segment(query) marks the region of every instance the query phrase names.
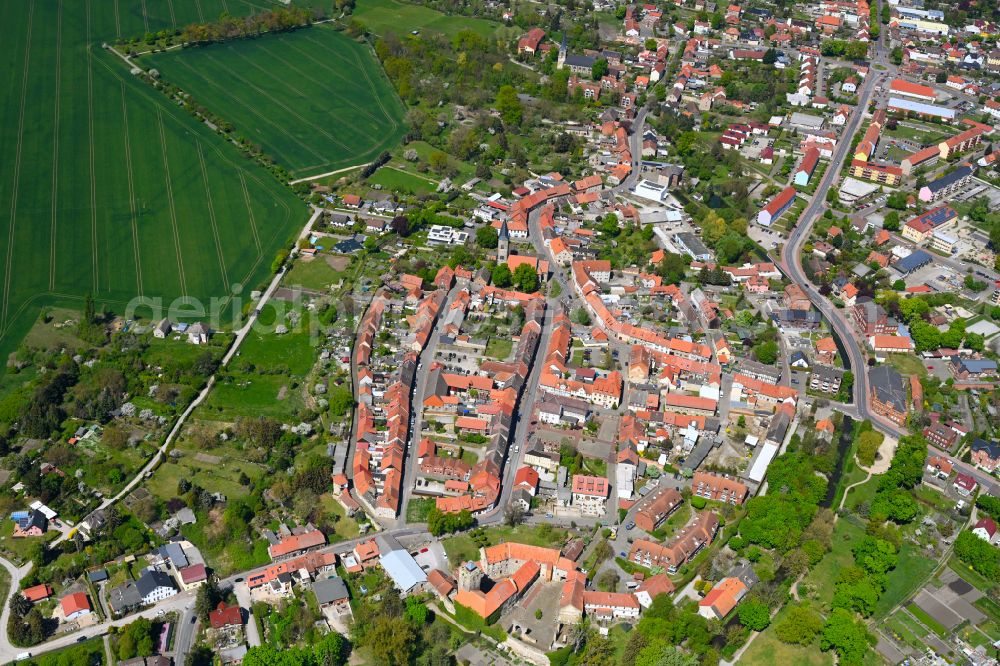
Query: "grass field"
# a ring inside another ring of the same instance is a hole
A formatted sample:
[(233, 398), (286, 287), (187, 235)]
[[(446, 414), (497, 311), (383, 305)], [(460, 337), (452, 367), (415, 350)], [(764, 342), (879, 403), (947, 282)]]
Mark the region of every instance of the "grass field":
[(369, 185), (381, 185), (383, 189), (413, 194), (425, 194), (435, 191), (438, 185), (436, 181), (424, 176), (411, 173), (400, 168), (385, 165), (364, 182)]
[(392, 149), (406, 132), (402, 119), (404, 109), (368, 46), (352, 40), (328, 25), (318, 25), (306, 29), (254, 39), (154, 54), (141, 58), (144, 65), (158, 69), (163, 80), (179, 86), (201, 104), (232, 123), (236, 129), (296, 176), (308, 176), (369, 162), (383, 150)]
[[(325, 293), (331, 285), (342, 279), (343, 274), (335, 270), (327, 260), (327, 255), (321, 255), (308, 260), (299, 259), (294, 262), (292, 268), (283, 280), (283, 284), (293, 287), (300, 287)], [(324, 244), (333, 244), (328, 240), (324, 239)]]
[(484, 37), (492, 37), (501, 26), (493, 21), (448, 15), (430, 8), (395, 0), (359, 0), (351, 18), (358, 20), (374, 33), (380, 35), (390, 32), (402, 35), (414, 30), (440, 33), (451, 37), (463, 30), (471, 30)]
[(811, 646), (802, 646), (782, 643), (776, 636), (774, 626), (782, 620), (786, 614), (786, 610), (782, 609), (775, 617), (770, 626), (757, 636), (738, 662), (750, 666), (770, 666), (780, 664), (792, 664), (804, 666), (827, 666), (833, 664), (832, 652), (821, 652), (816, 641)]
[(828, 608), (833, 596), (838, 575), (841, 570), (854, 564), (854, 559), (852, 551), (854, 544), (864, 536), (864, 529), (853, 524), (850, 520), (842, 519), (837, 521), (833, 532), (831, 550), (823, 558), (804, 578), (803, 582), (816, 589), (816, 596), (822, 608)]
[(200, 0), (190, 3), (170, 0), (56, 1), (5, 2), (0, 9), (6, 37), (0, 43), (0, 161), (4, 166), (0, 179), (0, 358), (14, 349), (34, 322), (40, 307), (56, 305), (80, 308), (85, 293), (93, 293), (97, 304), (121, 312), (135, 296), (162, 297), (224, 298), (235, 282), (255, 287), (266, 279), (274, 253), (306, 219), (306, 210), (292, 194), (263, 169), (245, 160), (238, 151), (152, 88), (131, 76), (125, 63), (100, 47), (102, 41), (219, 16), (221, 12), (246, 13), (252, 5), (241, 0)]

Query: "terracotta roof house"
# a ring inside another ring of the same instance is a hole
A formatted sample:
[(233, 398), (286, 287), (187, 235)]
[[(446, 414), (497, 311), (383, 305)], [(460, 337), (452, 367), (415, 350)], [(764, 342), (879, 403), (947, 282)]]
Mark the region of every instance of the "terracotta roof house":
[(269, 546), (269, 553), (273, 561), (277, 560), (295, 555), (326, 544), (326, 537), (320, 530), (312, 530), (298, 535), (294, 535), (287, 537), (276, 544)]
[(53, 589), (47, 584), (41, 584), (26, 588), (20, 592), (25, 598), (34, 603), (35, 602), (49, 598), (53, 593)]
[(86, 594), (82, 592), (77, 592), (63, 597), (60, 602), (64, 616), (67, 621), (79, 618), (91, 612), (91, 607)]
[(220, 629), (229, 626), (243, 626), (243, 620), (242, 610), (238, 605), (228, 606), (223, 602), (219, 602), (218, 607), (209, 613), (210, 626), (214, 629)]
[(726, 578), (709, 591), (704, 598), (700, 600), (698, 613), (708, 619), (722, 620), (732, 611), (748, 591), (746, 584), (738, 578)]

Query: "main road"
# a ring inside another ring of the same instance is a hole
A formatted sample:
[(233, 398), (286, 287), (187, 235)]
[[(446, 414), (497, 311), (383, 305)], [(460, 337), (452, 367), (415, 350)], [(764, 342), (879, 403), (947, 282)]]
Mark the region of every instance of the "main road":
[[(798, 222), (790, 232), (789, 237), (782, 249), (780, 265), (790, 281), (802, 287), (811, 301), (830, 324), (834, 336), (838, 338), (847, 356), (845, 360), (854, 374), (854, 402), (859, 418), (871, 420), (877, 429), (897, 437), (905, 434), (905, 430), (875, 414), (869, 408), (869, 389), (866, 356), (859, 343), (844, 312), (837, 308), (819, 292), (805, 274), (802, 264), (802, 249), (809, 237), (815, 223), (825, 211), (827, 193), (838, 180), (844, 161), (849, 157), (855, 135), (861, 128), (868, 106), (872, 99), (880, 73), (873, 66), (861, 87), (858, 98), (858, 105), (849, 119), (833, 153), (830, 164)], [(885, 50), (881, 40), (875, 43), (873, 64), (885, 67)]]

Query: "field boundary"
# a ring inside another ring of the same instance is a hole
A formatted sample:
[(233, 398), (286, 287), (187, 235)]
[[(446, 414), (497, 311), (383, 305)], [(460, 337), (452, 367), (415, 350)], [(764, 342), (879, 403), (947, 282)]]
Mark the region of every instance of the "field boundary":
[(245, 205), (246, 205), (252, 234), (253, 235), (258, 254), (262, 253), (262, 249), (250, 198), (245, 178), (244, 172), (241, 168), (238, 173), (244, 197)]
[[(398, 129), (398, 124), (390, 115), (382, 104), (374, 85), (368, 76), (366, 69), (361, 62), (357, 60), (355, 52), (355, 66), (362, 71), (370, 90), (384, 117), (391, 125), (393, 130)], [(318, 60), (310, 54), (304, 52), (292, 45), (286, 45), (287, 49), (300, 54), (346, 83), (350, 81), (343, 74)], [(321, 43), (306, 36), (304, 40), (316, 45), (326, 53), (350, 65), (350, 61), (345, 57), (331, 50)], [(374, 122), (379, 122), (378, 118), (366, 109), (347, 99), (340, 99), (344, 103), (366, 116)], [(278, 57), (273, 56), (290, 69), (298, 73), (303, 73), (297, 67)], [(318, 85), (325, 90), (331, 90), (320, 80), (315, 80)]]
[(92, 266), (92, 291), (97, 292), (99, 288), (99, 264), (97, 202), (95, 141), (93, 105), (94, 101), (93, 86), (93, 54), (91, 40), (91, 0), (86, 0), (87, 69), (88, 99), (88, 128), (90, 179), (90, 194)]
[[(253, 115), (262, 120), (267, 124), (275, 128), (285, 136), (289, 136), (297, 144), (316, 157), (322, 159), (325, 157), (317, 152), (310, 146), (296, 137), (295, 136), (285, 135), (280, 125), (275, 121), (252, 107), (244, 105)], [(194, 74), (210, 85), (212, 83), (206, 79), (194, 68), (186, 62), (182, 60), (178, 62), (186, 69)], [(237, 104), (241, 104), (237, 98), (230, 94), (223, 88), (223, 94)]]
[(227, 289), (231, 286), (229, 279), (221, 244), (214, 208), (214, 204), (202, 147), (200, 141), (196, 141), (197, 150), (202, 177), (207, 197), (207, 203), (210, 221), (218, 259), (223, 280), (224, 287)]
[(61, 66), (63, 1), (59, 0), (57, 4), (56, 26), (55, 65), (55, 91), (53, 109), (53, 144), (50, 234), (49, 279), (49, 291), (53, 290), (55, 286), (57, 259), (56, 247), (58, 212), (59, 149), (60, 110), (61, 102)]
[[(298, 119), (305, 125), (317, 131), (345, 150), (351, 150), (348, 146), (321, 127), (303, 118), (300, 114), (290, 107), (264, 91), (259, 87), (251, 83), (241, 76), (233, 71), (233, 75), (240, 79), (249, 87), (253, 89), (286, 111), (294, 117)], [(249, 64), (255, 69), (274, 79), (274, 74), (264, 69), (241, 54), (235, 51), (232, 51), (236, 56)], [(218, 62), (210, 56), (208, 56), (209, 61), (214, 62)]]
[(157, 117), (159, 133), (161, 153), (163, 159), (164, 173), (169, 215), (170, 219), (181, 288), (181, 295), (186, 297), (188, 292), (182, 254), (171, 181), (169, 163), (161, 109), (157, 106)]
[(140, 250), (138, 236), (138, 227), (136, 214), (134, 184), (132, 167), (131, 148), (127, 110), (126, 93), (124, 81), (120, 80), (125, 148), (126, 165), (129, 195), (129, 206), (131, 213), (130, 217), (133, 243), (133, 249), (136, 268), (136, 277), (138, 294), (141, 298), (143, 294)]
[(8, 240), (3, 295), (2, 320), (5, 327), (8, 321), (8, 312), (10, 296), (10, 280), (12, 272), (14, 238), (22, 152), (26, 97), (30, 58), (30, 50), (35, 2), (31, 0), (29, 7), (29, 11), (24, 60), (18, 129), (18, 135), (16, 144), (13, 186), (11, 194), (10, 218), (8, 234)]

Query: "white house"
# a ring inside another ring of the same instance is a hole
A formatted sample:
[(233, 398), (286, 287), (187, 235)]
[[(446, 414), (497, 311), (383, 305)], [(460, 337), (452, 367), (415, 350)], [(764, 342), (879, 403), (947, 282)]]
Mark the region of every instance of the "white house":
[(998, 528), (996, 523), (990, 517), (984, 517), (977, 522), (972, 531), (976, 536), (992, 544), (996, 543), (998, 539), (997, 536)]
[(186, 332), (190, 343), (199, 345), (208, 343), (210, 335), (210, 330), (206, 326), (199, 322), (189, 326)]
[(146, 569), (136, 582), (136, 586), (141, 596), (143, 605), (150, 605), (171, 597), (178, 593), (172, 577), (165, 573), (157, 570), (152, 570)]
[(153, 334), (155, 338), (163, 339), (167, 337), (172, 329), (172, 323), (166, 318), (162, 320), (154, 327)]

